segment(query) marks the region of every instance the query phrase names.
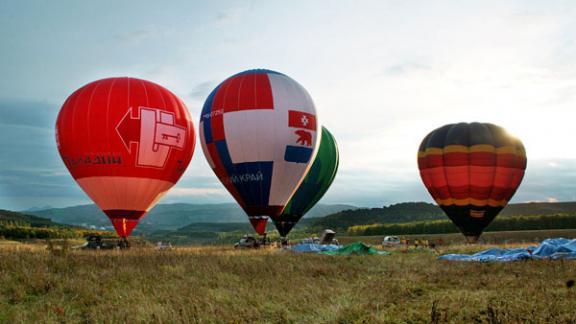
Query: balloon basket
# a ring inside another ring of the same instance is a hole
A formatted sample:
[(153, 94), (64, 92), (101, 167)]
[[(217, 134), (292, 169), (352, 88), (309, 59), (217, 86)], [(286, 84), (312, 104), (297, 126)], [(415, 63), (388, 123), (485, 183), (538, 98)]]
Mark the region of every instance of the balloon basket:
[(479, 239), (479, 235), (469, 235), (465, 236), (467, 244), (475, 244), (477, 243)]
[(270, 240), (267, 236), (267, 233), (265, 233), (260, 235), (259, 245), (262, 246), (270, 245)]
[(131, 248), (130, 247), (130, 243), (127, 239), (126, 237), (123, 237), (119, 238), (117, 245), (118, 248), (122, 250)]

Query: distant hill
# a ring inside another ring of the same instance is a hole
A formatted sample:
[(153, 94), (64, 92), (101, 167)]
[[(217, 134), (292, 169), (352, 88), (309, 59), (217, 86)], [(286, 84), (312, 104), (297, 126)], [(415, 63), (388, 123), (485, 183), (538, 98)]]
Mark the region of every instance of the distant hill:
[(576, 202), (561, 202), (555, 203), (536, 202), (532, 203), (526, 203), (510, 204), (502, 211), (500, 215), (505, 216), (530, 216), (541, 215), (564, 214), (572, 214), (576, 213)]
[(181, 228), (174, 232), (186, 233), (197, 232), (229, 232), (234, 231), (253, 232), (252, 228), (249, 222), (244, 222), (240, 223), (194, 223)]
[(414, 221), (425, 220), (443, 219), (445, 217), (443, 211), (435, 205), (422, 202), (410, 202), (395, 204), (379, 208), (361, 208), (353, 210), (346, 210), (314, 220), (309, 221), (311, 227), (323, 228), (346, 229), (351, 226), (358, 225), (381, 223), (394, 223)]
[(64, 225), (53, 222), (49, 219), (28, 214), (17, 212), (5, 210), (0, 210), (0, 223), (7, 223), (26, 224), (32, 227), (43, 227), (60, 226)]
[[(309, 220), (309, 226), (317, 228), (325, 228), (346, 229), (351, 226), (356, 225), (381, 224), (401, 223), (417, 221), (446, 219), (445, 215), (439, 207), (433, 204), (421, 202), (409, 202), (396, 204), (379, 208), (363, 208), (352, 210), (346, 210), (335, 213), (319, 219)], [(576, 214), (576, 202), (562, 202), (560, 203), (529, 203), (509, 204), (499, 215), (503, 217), (512, 216), (527, 216), (544, 215), (567, 214)]]
[(24, 213), (25, 213), (37, 211), (49, 209), (53, 208), (55, 208), (49, 205), (44, 205), (46, 206), (36, 207), (38, 206), (31, 207), (27, 209), (20, 211)]
[[(237, 241), (243, 234), (254, 234), (254, 230), (248, 221), (238, 223), (193, 223), (173, 231), (165, 230), (155, 231), (145, 235), (146, 239), (153, 242), (162, 241), (166, 241), (178, 245), (210, 244), (232, 243)], [(267, 233), (275, 229), (272, 222), (268, 222), (267, 229)]]
[(84, 205), (61, 208), (52, 208), (44, 210), (29, 210), (27, 213), (42, 217), (48, 218), (60, 223), (73, 225), (84, 226), (93, 225), (98, 227), (111, 225), (107, 217), (97, 206), (91, 204), (89, 205)]
[[(188, 225), (198, 223), (239, 223), (248, 224), (246, 216), (240, 207), (234, 203), (218, 204), (189, 204), (180, 203), (176, 204), (159, 204), (149, 212), (147, 216), (142, 219), (135, 231), (147, 233), (163, 230), (176, 230)], [(103, 227), (107, 229), (111, 229), (111, 225), (105, 214), (95, 205), (91, 204), (64, 208), (53, 208), (45, 210), (34, 211), (30, 211), (31, 214), (48, 218), (61, 223), (83, 226), (90, 226)], [(355, 209), (355, 206), (347, 205), (334, 205), (318, 204), (307, 214), (306, 218), (320, 217), (347, 209)]]
[(105, 236), (110, 236), (113, 232), (100, 231), (96, 231), (89, 229), (84, 229), (78, 226), (56, 223), (49, 219), (25, 213), (4, 210), (0, 210), (0, 238), (10, 240), (53, 239), (77, 239), (85, 237), (86, 234), (98, 233)]

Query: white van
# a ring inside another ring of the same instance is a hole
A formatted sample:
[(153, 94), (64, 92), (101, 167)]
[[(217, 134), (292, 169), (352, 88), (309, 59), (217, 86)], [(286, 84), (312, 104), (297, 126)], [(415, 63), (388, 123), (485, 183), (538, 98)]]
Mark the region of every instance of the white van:
[(400, 239), (396, 236), (385, 236), (382, 242), (382, 246), (387, 247), (396, 246), (400, 244)]

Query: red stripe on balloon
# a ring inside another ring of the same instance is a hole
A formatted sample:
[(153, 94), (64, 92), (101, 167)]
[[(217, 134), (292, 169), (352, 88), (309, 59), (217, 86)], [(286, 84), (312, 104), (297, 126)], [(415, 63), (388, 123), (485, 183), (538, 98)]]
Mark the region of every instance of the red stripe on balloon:
[(473, 198), (481, 200), (490, 198), (496, 200), (508, 200), (511, 198), (522, 179), (524, 171), (519, 169), (504, 168), (498, 167), (462, 166), (458, 167), (453, 167), (426, 169), (422, 169), (420, 173), (423, 181), (425, 185), (434, 199), (446, 199), (450, 198), (457, 199)]
[(238, 111), (239, 103), (239, 99), (240, 89), (243, 78), (238, 76), (237, 78), (233, 78), (228, 80), (226, 90), (225, 96), (223, 100), (223, 104), (222, 109), (223, 107), (225, 113), (228, 112)]
[(230, 78), (223, 82), (215, 96), (213, 103), (213, 109), (223, 109), (224, 113), (243, 110), (266, 109), (273, 109), (273, 95), (271, 85), (267, 73), (248, 73), (250, 74), (241, 75)]
[(487, 166), (492, 167), (495, 165), (496, 159), (497, 154), (489, 152), (471, 152), (470, 154), (469, 152), (469, 157), (470, 165), (477, 166)]
[(223, 119), (224, 115), (222, 114), (217, 114), (210, 118), (211, 127), (212, 135), (212, 140), (214, 141), (218, 141), (225, 140), (224, 122)]
[(238, 99), (236, 105), (237, 105), (236, 110), (253, 109), (256, 105), (257, 94), (254, 91), (256, 80), (256, 74), (248, 74), (243, 76), (238, 77), (240, 82), (240, 86), (237, 92), (237, 97)]
[(432, 187), (436, 193), (441, 193), (438, 195), (432, 195), (434, 199), (465, 199), (470, 198), (480, 200), (492, 199), (493, 200), (509, 200), (515, 191), (515, 187), (507, 187), (505, 188), (495, 187), (462, 186), (458, 187), (446, 187)]
[(444, 162), (444, 166), (448, 167), (449, 166), (458, 166), (469, 165), (469, 154), (467, 153), (453, 152), (455, 153), (446, 153), (442, 155), (441, 155)]
[(104, 212), (108, 217), (112, 219), (119, 218), (124, 218), (134, 220), (139, 220), (146, 212), (147, 211), (127, 210), (119, 210), (115, 209), (113, 210), (104, 210)]
[(256, 218), (250, 217), (249, 220), (252, 226), (256, 232), (260, 235), (264, 235), (266, 231), (266, 226), (268, 221), (268, 217), (264, 217)]
[(146, 213), (145, 211), (123, 210), (104, 210), (105, 214), (109, 217), (117, 233), (121, 237), (126, 237), (130, 236), (133, 230), (137, 225), (139, 221), (144, 215)]
[(461, 152), (450, 152), (442, 154), (431, 154), (418, 157), (418, 164), (419, 168), (429, 168), (443, 166), (461, 166), (465, 165), (486, 166), (499, 166), (503, 167), (524, 169), (526, 166), (526, 158), (518, 154), (506, 153), (476, 152), (467, 153)]
[(426, 168), (435, 168), (444, 166), (444, 162), (443, 155), (429, 155), (424, 158), (426, 162)]
[(257, 94), (254, 108), (255, 107), (261, 109), (274, 109), (274, 104), (273, 93), (272, 88), (268, 74), (261, 73), (263, 74), (255, 74), (255, 82), (254, 93)]

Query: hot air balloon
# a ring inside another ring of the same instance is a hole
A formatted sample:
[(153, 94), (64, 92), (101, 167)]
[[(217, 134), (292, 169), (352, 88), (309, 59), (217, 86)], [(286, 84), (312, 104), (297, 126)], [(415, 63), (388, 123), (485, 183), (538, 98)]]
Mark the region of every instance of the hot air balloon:
[(339, 161), (339, 156), (337, 144), (331, 133), (323, 126), (322, 131), (321, 140), (317, 155), (309, 171), (281, 215), (271, 217), (281, 237), (285, 237), (299, 220), (320, 200), (327, 191), (335, 178), (337, 172)]
[(487, 123), (459, 123), (446, 125), (433, 131), (425, 137), (420, 146), (418, 154), (418, 163), (421, 177), (430, 194), (447, 215), (465, 236), (468, 242), (473, 243), (477, 241), (482, 232), (505, 206), (515, 193), (523, 178), (527, 162), (524, 146), (520, 140), (509, 135), (502, 127)]
[(87, 84), (70, 95), (61, 108), (56, 124), (56, 138), (59, 152), (70, 173), (83, 190), (103, 211), (110, 219), (118, 235), (125, 240), (130, 234), (139, 221), (179, 179), (187, 167), (193, 155), (195, 140), (193, 124), (186, 107), (180, 99), (168, 90), (151, 82), (133, 78), (124, 77), (103, 79)]
[(315, 157), (320, 136), (316, 133), (319, 126), (313, 101), (307, 91), (298, 83), (286, 75), (268, 70), (248, 70), (228, 78), (213, 90), (204, 104), (200, 121), (200, 137), (203, 150), (209, 164), (219, 179), (247, 214), (256, 232), (261, 235), (265, 233), (268, 216), (279, 216), (309, 169)]

